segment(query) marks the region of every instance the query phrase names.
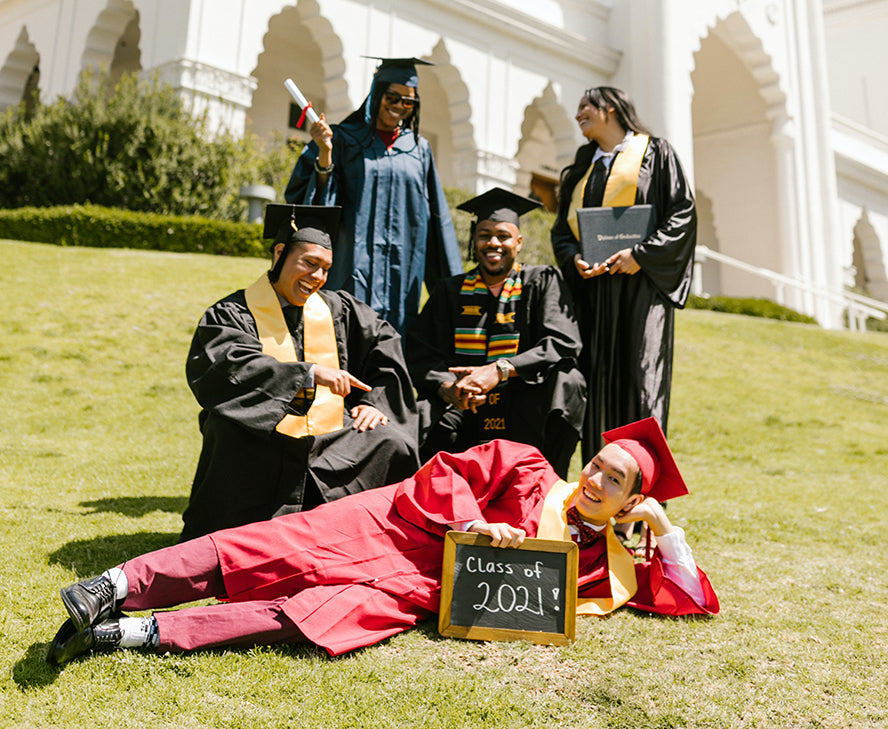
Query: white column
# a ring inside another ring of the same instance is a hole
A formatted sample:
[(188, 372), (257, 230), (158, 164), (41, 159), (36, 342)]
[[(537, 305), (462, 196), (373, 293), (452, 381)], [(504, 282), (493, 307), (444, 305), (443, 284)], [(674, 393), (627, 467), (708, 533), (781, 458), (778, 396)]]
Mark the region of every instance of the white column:
[[(782, 250), (782, 271), (788, 275), (797, 278), (807, 278), (810, 267), (810, 249), (801, 244), (799, 213), (799, 197), (797, 193), (797, 176), (795, 144), (797, 131), (793, 122), (783, 113), (781, 108), (781, 112), (772, 119), (772, 130), (771, 139), (774, 149), (778, 221), (778, 232)], [(810, 297), (792, 290), (789, 295), (793, 298), (788, 304), (794, 308), (806, 311), (812, 311), (813, 302)]]
[[(796, 56), (799, 60), (796, 77), (800, 97), (799, 125), (802, 148), (800, 189), (806, 194), (799, 207), (805, 211), (808, 225), (802, 233), (807, 244), (810, 260), (805, 274), (814, 284), (837, 291), (841, 289), (843, 265), (834, 156), (830, 138), (831, 109), (829, 101), (825, 43), (823, 35), (823, 10), (820, 0), (790, 0)], [(816, 318), (825, 327), (839, 329), (842, 325), (842, 307), (820, 299), (815, 306)]]
[(692, 107), (693, 89), (691, 74), (693, 69), (694, 27), (687, 19), (698, 12), (688, 0), (632, 0), (630, 5), (621, 9), (628, 14), (625, 29), (622, 67), (614, 80), (615, 85), (625, 84), (624, 89), (634, 101), (641, 119), (656, 135), (667, 139), (676, 150), (692, 185), (694, 180), (693, 129)]

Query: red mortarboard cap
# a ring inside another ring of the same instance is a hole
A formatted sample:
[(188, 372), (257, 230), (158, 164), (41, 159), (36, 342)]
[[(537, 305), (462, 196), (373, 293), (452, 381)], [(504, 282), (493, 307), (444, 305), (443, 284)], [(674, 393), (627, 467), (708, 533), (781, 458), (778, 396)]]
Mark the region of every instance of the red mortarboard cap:
[(642, 493), (661, 502), (687, 494), (688, 488), (680, 473), (659, 422), (653, 417), (649, 417), (602, 433), (602, 437), (606, 443), (614, 443), (632, 455), (641, 469), (643, 478)]

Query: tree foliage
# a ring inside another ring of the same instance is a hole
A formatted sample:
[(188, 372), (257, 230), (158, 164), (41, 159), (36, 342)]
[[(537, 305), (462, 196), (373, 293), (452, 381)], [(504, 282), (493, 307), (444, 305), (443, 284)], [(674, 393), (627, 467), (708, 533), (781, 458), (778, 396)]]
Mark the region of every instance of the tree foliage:
[(265, 153), (255, 137), (236, 138), (226, 133), (210, 134), (204, 119), (194, 119), (173, 88), (153, 80), (141, 80), (127, 75), (113, 88), (107, 74), (86, 73), (82, 78), (70, 100), (60, 98), (50, 105), (38, 104), (29, 110), (24, 103), (0, 116), (0, 207), (90, 204), (171, 215), (200, 215), (218, 219), (239, 220), (246, 206), (237, 196), (241, 185), (264, 182), (282, 190), (281, 178), (295, 163), (295, 152), (280, 140), (275, 140), (273, 153)]

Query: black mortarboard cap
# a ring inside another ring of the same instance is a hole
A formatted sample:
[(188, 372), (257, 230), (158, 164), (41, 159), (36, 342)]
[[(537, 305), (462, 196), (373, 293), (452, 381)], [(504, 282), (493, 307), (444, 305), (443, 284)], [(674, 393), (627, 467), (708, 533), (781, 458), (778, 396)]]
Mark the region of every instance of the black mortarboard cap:
[(416, 69), (417, 65), (433, 66), (433, 63), (415, 58), (386, 58), (375, 56), (362, 56), (366, 58), (378, 59), (380, 63), (375, 73), (374, 80), (383, 82), (396, 83), (414, 88), (418, 88), (418, 75)]
[(486, 220), (511, 223), (517, 226), (520, 215), (542, 206), (539, 202), (511, 192), (499, 187), (496, 187), (476, 197), (462, 203), (456, 208), (476, 215), (477, 223)]
[(314, 206), (283, 204), (267, 204), (265, 211), (265, 216), (263, 238), (273, 238), (275, 243), (305, 242), (317, 244), (332, 250), (332, 241), (337, 236), (342, 208), (338, 206)]

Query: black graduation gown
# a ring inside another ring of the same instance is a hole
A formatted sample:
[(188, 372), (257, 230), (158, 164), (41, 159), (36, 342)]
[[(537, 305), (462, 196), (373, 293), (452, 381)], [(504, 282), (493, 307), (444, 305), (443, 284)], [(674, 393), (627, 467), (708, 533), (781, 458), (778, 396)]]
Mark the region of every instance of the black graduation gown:
[[(241, 289), (218, 302), (205, 312), (194, 335), (186, 369), (189, 386), (203, 409), (198, 418), (204, 442), (185, 515), (182, 540), (301, 509), (305, 501), (326, 501), (407, 478), (418, 468), (415, 399), (402, 354), (400, 335), (364, 304), (345, 292), (318, 292), (331, 309), (340, 366), (374, 388), (369, 393), (354, 389), (345, 400), (344, 429), (324, 435), (293, 438), (274, 431), (284, 414), (304, 415), (308, 407), (293, 406), (293, 399), (306, 381), (309, 363), (282, 363), (262, 352), (256, 326)], [(361, 403), (374, 406), (389, 416), (389, 423), (361, 433), (352, 429), (349, 409)], [(304, 356), (301, 311), (296, 307), (283, 308), (299, 357)]]
[[(652, 138), (642, 160), (635, 203), (655, 205), (656, 230), (649, 238), (633, 247), (633, 255), (642, 270), (635, 275), (607, 274), (591, 279), (581, 279), (572, 260), (581, 249), (566, 220), (572, 189), (561, 189), (558, 217), (551, 234), (554, 251), (575, 301), (583, 344), (580, 366), (588, 379), (587, 406), (583, 443), (583, 458), (588, 460), (601, 448), (600, 432), (650, 416), (656, 417), (666, 432), (671, 387), (675, 308), (684, 308), (690, 290), (697, 223), (693, 193), (673, 148), (664, 139)], [(604, 192), (604, 188), (590, 191), (594, 204), (600, 205)]]
[[(558, 270), (549, 266), (526, 266), (521, 269), (522, 293), (516, 311), (517, 330), (520, 336), (518, 353), (509, 359), (518, 376), (508, 380), (508, 431), (500, 436), (537, 447), (563, 478), (581, 432), (585, 401), (585, 381), (576, 364), (581, 345), (571, 300)], [(448, 367), (479, 364), (478, 359), (454, 353), (454, 331), (461, 308), (460, 293), (465, 274), (444, 280), (433, 291), (406, 340), (408, 366), (420, 400), (421, 459), (425, 460), (439, 451), (459, 452), (479, 443), (478, 419), (490, 415), (482, 407), (477, 415), (446, 404), (437, 394), (439, 386), (454, 379)], [(488, 294), (489, 311), (496, 313), (497, 297)]]

